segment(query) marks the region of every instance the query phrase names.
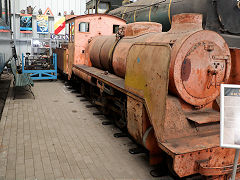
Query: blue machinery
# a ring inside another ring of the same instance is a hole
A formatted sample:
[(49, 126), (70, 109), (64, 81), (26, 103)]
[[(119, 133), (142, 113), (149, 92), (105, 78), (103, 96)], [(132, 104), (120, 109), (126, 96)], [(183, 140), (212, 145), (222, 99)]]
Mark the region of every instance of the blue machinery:
[(57, 54), (53, 53), (53, 63), (54, 69), (52, 70), (26, 70), (24, 69), (25, 65), (24, 55), (22, 55), (22, 73), (29, 73), (33, 81), (34, 80), (48, 80), (52, 79), (53, 80), (57, 80)]

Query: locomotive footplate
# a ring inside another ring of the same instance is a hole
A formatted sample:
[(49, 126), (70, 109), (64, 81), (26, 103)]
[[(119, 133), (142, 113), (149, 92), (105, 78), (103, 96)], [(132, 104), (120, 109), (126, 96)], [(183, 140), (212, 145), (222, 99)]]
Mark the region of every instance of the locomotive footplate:
[[(125, 80), (113, 74), (109, 73), (106, 71), (101, 70), (94, 67), (89, 67), (85, 65), (73, 65), (73, 72), (80, 77), (88, 75), (88, 78), (83, 78), (88, 81), (90, 83), (96, 85), (97, 87), (98, 83), (101, 83), (107, 85), (110, 87), (115, 89), (127, 95), (133, 96), (142, 102), (143, 102), (143, 98), (125, 89)], [(97, 81), (97, 82), (92, 80), (94, 77)], [(94, 84), (93, 82), (94, 82), (96, 83)]]
[(124, 92), (126, 91), (124, 87), (124, 79), (117, 76), (113, 74), (109, 73), (106, 71), (101, 70), (94, 67), (90, 67), (85, 65), (75, 65), (74, 63), (73, 68), (74, 68), (87, 74), (90, 75), (90, 76), (103, 81), (104, 82), (110, 85), (111, 85), (117, 89), (122, 91)]
[(207, 134), (201, 134), (197, 136), (193, 136), (185, 137), (177, 139), (171, 139), (163, 143), (159, 143), (162, 149), (170, 155), (173, 159), (173, 169), (178, 175), (178, 176), (182, 177), (190, 175), (194, 173), (198, 173), (205, 176), (217, 176), (226, 175), (231, 173), (233, 169), (233, 165), (235, 150), (233, 149), (219, 148), (219, 132), (218, 131)]

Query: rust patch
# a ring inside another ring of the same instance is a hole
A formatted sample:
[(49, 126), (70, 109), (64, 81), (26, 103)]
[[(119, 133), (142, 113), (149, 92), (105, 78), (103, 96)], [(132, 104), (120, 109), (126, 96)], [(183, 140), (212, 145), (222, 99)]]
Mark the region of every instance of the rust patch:
[(191, 73), (191, 61), (190, 60), (186, 58), (186, 60), (185, 58), (182, 64), (181, 78), (183, 81), (187, 81)]

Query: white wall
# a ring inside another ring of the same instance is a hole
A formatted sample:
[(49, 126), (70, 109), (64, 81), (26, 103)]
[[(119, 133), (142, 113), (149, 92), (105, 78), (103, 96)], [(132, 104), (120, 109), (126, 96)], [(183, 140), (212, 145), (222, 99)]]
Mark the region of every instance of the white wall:
[(70, 13), (72, 9), (75, 13), (76, 14), (84, 14), (86, 4), (86, 0), (15, 0), (16, 6), (16, 13), (19, 13), (21, 9), (26, 9), (27, 5), (28, 6), (36, 7), (34, 11), (34, 14), (36, 14), (40, 7), (43, 11), (43, 12), (49, 7), (52, 11), (54, 15), (58, 15), (58, 12), (60, 12), (63, 14), (64, 11), (67, 11), (67, 13)]
[[(41, 35), (36, 33), (36, 16), (34, 16), (34, 15), (38, 14), (38, 10), (41, 8), (43, 12), (44, 13), (48, 6), (51, 10), (54, 16), (58, 16), (59, 12), (60, 12), (63, 17), (64, 11), (67, 11), (67, 14), (70, 14), (71, 10), (73, 10), (75, 15), (83, 15), (86, 9), (86, 0), (17, 0), (12, 0), (12, 4), (15, 1), (16, 23), (16, 32), (15, 30), (16, 35), (17, 43), (16, 41), (17, 53), (20, 55), (27, 52), (31, 52), (31, 39), (34, 38), (49, 38), (50, 34), (45, 35)], [(32, 34), (26, 34), (20, 33), (20, 18), (19, 14), (22, 9), (27, 10), (25, 9), (29, 6), (35, 7), (33, 14), (33, 32)], [(54, 17), (49, 17), (49, 33), (53, 33), (54, 31)], [(12, 7), (14, 7), (13, 4)]]

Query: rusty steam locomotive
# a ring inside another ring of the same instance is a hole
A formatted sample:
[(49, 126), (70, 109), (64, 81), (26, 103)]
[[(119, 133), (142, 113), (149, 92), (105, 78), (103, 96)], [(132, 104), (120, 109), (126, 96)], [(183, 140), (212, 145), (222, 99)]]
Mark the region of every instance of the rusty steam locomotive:
[[(104, 114), (110, 114), (119, 127), (126, 128), (132, 137), (149, 151), (150, 163), (156, 164), (168, 159), (169, 166), (180, 178), (196, 174), (212, 178), (227, 178), (232, 170), (232, 165), (234, 157), (234, 149), (219, 148), (219, 97), (221, 83), (239, 83), (239, 71), (237, 67), (239, 60), (239, 50), (230, 46), (223, 37), (216, 32), (202, 28), (205, 20), (204, 14), (189, 13), (183, 14), (177, 14), (173, 16), (166, 16), (167, 20), (171, 17), (171, 27), (167, 32), (162, 32), (162, 25), (155, 22), (136, 22), (127, 24), (124, 20), (111, 15), (99, 14), (80, 16), (68, 19), (70, 38), (68, 47), (56, 49), (58, 56), (58, 66), (59, 70), (73, 80), (80, 82), (81, 92), (90, 98), (92, 103), (100, 107)], [(170, 8), (171, 0), (167, 6)]]

